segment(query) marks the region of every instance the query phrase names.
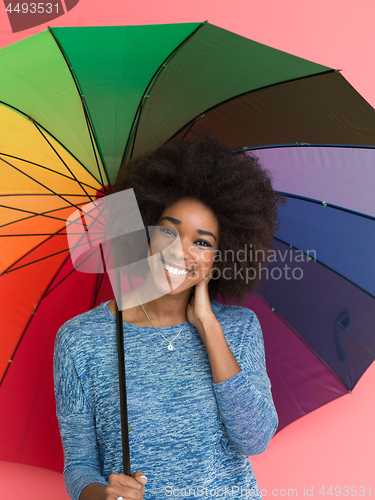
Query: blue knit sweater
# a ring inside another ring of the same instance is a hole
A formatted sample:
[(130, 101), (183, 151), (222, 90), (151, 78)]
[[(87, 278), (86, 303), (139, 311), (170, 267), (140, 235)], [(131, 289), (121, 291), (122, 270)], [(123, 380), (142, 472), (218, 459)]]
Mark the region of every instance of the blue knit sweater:
[[(197, 330), (188, 321), (179, 338), (174, 341), (174, 350), (167, 350), (168, 344), (153, 327), (139, 326), (124, 322), (126, 373), (131, 467), (132, 471), (142, 470), (148, 479), (143, 500), (162, 500), (170, 498), (261, 498), (259, 490), (248, 456), (261, 453), (266, 449), (277, 427), (278, 420), (270, 390), (270, 382), (266, 372), (263, 341), (260, 325), (255, 314), (246, 307), (223, 305), (211, 300), (212, 310), (222, 327), (227, 342), (241, 368), (240, 372), (224, 382), (213, 383), (208, 355)], [(59, 329), (55, 344), (54, 371), (57, 412), (65, 459), (64, 475), (67, 492), (73, 500), (77, 500), (83, 488), (94, 481), (106, 484), (110, 473), (122, 472), (122, 455), (116, 336), (116, 320), (105, 302), (94, 309), (70, 320)], [(175, 337), (183, 324), (160, 328), (167, 340)]]

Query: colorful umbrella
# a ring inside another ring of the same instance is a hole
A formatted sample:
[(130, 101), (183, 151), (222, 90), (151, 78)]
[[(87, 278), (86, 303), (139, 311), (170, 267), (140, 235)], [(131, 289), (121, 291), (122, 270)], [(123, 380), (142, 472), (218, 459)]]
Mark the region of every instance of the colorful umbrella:
[[(338, 72), (257, 43), (203, 22), (198, 24), (113, 27), (53, 28), (0, 50), (0, 218), (1, 265), (0, 274), (1, 347), (0, 368), (0, 459), (62, 470), (62, 455), (53, 396), (52, 357), (55, 334), (64, 321), (114, 296), (106, 276), (75, 272), (70, 259), (64, 223), (73, 211), (108, 192), (121, 162), (156, 148), (163, 140), (186, 138), (196, 128), (211, 130), (214, 135), (235, 149), (255, 149), (265, 166), (273, 172), (276, 189), (288, 194), (288, 205), (282, 210), (275, 259), (283, 259), (283, 248), (294, 250), (296, 256), (306, 256), (308, 250), (316, 249), (317, 261), (296, 262), (293, 269), (302, 268), (304, 279), (273, 279), (246, 303), (258, 313), (264, 330), (267, 361), (281, 427), (349, 390), (374, 358), (369, 325), (374, 313), (370, 273), (374, 268), (374, 246), (366, 246), (374, 216), (366, 199), (375, 185), (373, 167), (375, 113)], [(329, 362), (336, 355), (337, 367)], [(269, 272), (280, 265), (275, 261)]]

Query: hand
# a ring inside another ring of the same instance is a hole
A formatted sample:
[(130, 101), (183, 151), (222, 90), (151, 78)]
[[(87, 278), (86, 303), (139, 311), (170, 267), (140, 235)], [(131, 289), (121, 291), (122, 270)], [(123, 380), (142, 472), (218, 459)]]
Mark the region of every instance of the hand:
[(201, 282), (194, 286), (191, 298), (187, 308), (187, 319), (192, 325), (198, 329), (199, 333), (204, 323), (210, 319), (216, 319), (212, 310), (208, 290), (208, 284), (212, 277), (212, 273), (214, 268), (212, 268), (208, 274)]
[(116, 500), (121, 497), (125, 500), (142, 500), (144, 492), (145, 491), (143, 485), (148, 481), (143, 472), (137, 471), (139, 472), (134, 472), (129, 476), (122, 474), (112, 474), (109, 476), (108, 485), (105, 489), (105, 500)]

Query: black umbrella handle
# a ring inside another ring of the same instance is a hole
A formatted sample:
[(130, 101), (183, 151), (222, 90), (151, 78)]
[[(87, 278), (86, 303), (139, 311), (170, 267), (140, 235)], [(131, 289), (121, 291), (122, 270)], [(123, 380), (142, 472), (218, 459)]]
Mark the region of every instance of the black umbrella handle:
[[(119, 309), (115, 299), (116, 305), (117, 340), (118, 350), (119, 382), (121, 418), (122, 441), (123, 459), (123, 473), (129, 476), (131, 475), (130, 468), (129, 434), (127, 410), (126, 388), (125, 367), (124, 339), (123, 332), (123, 324), (121, 311)], [(116, 291), (116, 298), (121, 298), (121, 286), (119, 273), (116, 269), (115, 273)]]

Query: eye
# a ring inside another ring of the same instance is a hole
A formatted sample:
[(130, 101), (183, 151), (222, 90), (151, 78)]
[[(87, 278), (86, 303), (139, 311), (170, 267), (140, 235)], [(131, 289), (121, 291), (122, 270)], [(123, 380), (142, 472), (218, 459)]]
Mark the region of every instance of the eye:
[[(159, 226), (159, 231), (167, 236), (175, 238), (177, 235), (175, 231), (171, 228), (167, 226)], [(196, 240), (195, 243), (199, 245), (198, 246), (206, 247), (210, 247), (214, 246), (205, 240)]]
[(212, 244), (211, 244), (205, 240), (197, 240), (196, 243), (199, 242), (205, 244), (203, 245), (197, 245), (200, 246), (212, 247)]
[(160, 232), (161, 232), (167, 235), (167, 236), (171, 236), (176, 237), (176, 234), (174, 230), (167, 226), (160, 226)]

